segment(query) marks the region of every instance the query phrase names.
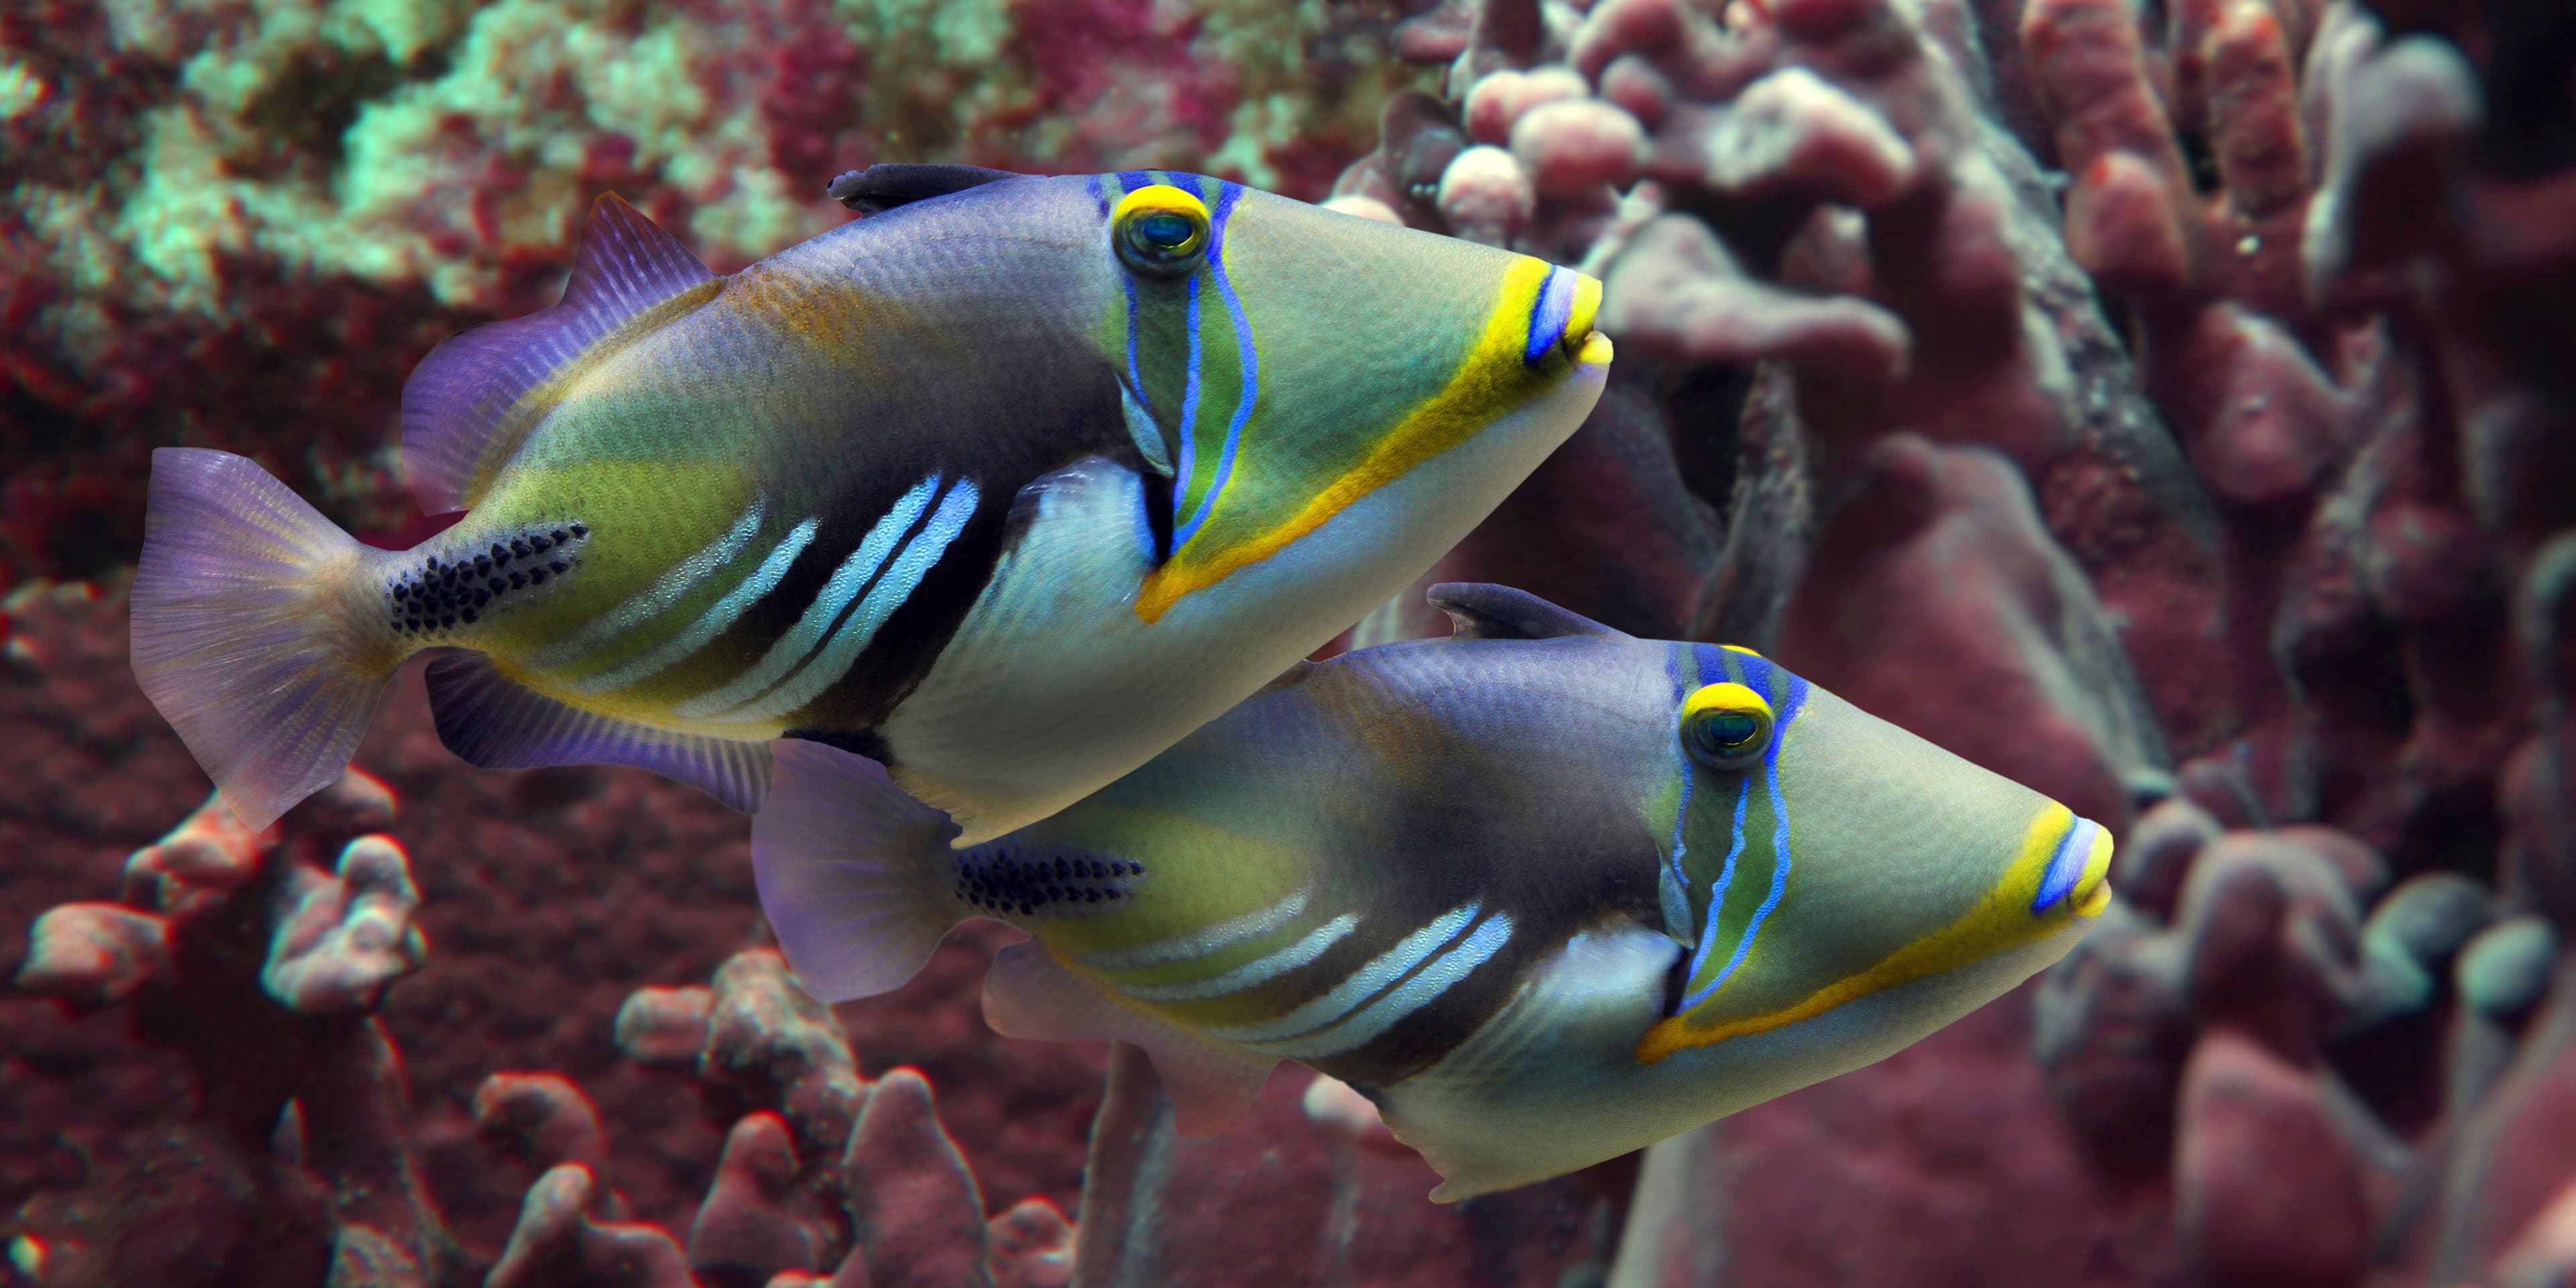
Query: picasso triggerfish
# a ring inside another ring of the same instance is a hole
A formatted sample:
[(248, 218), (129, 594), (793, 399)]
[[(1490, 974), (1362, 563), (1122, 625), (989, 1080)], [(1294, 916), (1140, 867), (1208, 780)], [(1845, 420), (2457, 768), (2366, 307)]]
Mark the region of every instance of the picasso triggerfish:
[(1445, 1179), (1432, 1197), (1455, 1200), (1576, 1170), (1890, 1054), (2000, 994), (2065, 953), (2107, 904), (2111, 837), (2064, 806), (1869, 715), (1754, 653), (1724, 646), (1638, 640), (1500, 586), (1446, 585), (1432, 592), (1457, 625), (1452, 639), (1390, 644), (1292, 668), (1270, 687), (1102, 791), (1042, 822), (961, 851), (951, 822), (900, 793), (874, 764), (820, 744), (781, 745), (779, 803), (753, 820), (754, 863), (763, 904), (795, 971), (827, 1001), (869, 995), (902, 984), (958, 920), (993, 917), (1035, 936), (1001, 950), (985, 984), (986, 1017), (1005, 1035), (1130, 1040), (1150, 1052), (1185, 1134), (1220, 1132), (1242, 1113), (1280, 1059), (1298, 1060), (1356, 1086)]
[(403, 391), (403, 467), (425, 510), (467, 512), (454, 526), (404, 552), (364, 547), (246, 459), (206, 450), (157, 451), (132, 620), (136, 675), (244, 822), (260, 827), (340, 774), (397, 665), (436, 648), (426, 679), (443, 741), (485, 768), (625, 762), (689, 781), (748, 811), (770, 793), (772, 740), (786, 735), (865, 753), (980, 840), (1041, 817), (1129, 771), (1266, 682), (1421, 573), (1576, 427), (1599, 395), (1611, 344), (1592, 329), (1599, 282), (1537, 259), (1338, 214), (1212, 178), (1158, 171), (1039, 179), (949, 167), (900, 167), (875, 193), (883, 210), (723, 277), (613, 195), (597, 203), (559, 305), (454, 337), (423, 360)]

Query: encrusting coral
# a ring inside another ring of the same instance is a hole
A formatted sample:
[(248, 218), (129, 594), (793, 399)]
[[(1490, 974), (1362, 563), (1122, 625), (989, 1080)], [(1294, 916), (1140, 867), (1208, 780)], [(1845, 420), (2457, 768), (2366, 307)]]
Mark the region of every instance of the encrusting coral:
[[(26, 463), (6, 480), (0, 583), (103, 572), (137, 539), (147, 445), (183, 442), (261, 454), (358, 531), (417, 524), (380, 434), (406, 372), (446, 333), (551, 304), (591, 197), (618, 190), (726, 271), (838, 223), (846, 214), (810, 197), (823, 177), (875, 159), (966, 162), (1045, 171), (1167, 165), (1226, 170), (1299, 196), (1317, 192), (1406, 74), (1385, 50), (1383, 15), (1366, 5), (1251, 2), (778, 0), (722, 7), (595, 0), (239, 0), (97, 4), (38, 0), (0, 16), (0, 320), (0, 447)], [(291, 445), (196, 407), (253, 406), (300, 427)], [(168, 389), (199, 388), (204, 400), (173, 407)]]

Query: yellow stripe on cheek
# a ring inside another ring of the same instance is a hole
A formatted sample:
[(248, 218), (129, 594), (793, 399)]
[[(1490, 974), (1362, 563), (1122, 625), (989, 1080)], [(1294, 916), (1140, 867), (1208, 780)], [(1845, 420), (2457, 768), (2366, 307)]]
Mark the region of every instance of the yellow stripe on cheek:
[[(1973, 908), (1946, 927), (1894, 951), (1871, 967), (1842, 978), (1785, 1007), (1695, 1028), (1692, 1012), (1666, 1018), (1650, 1028), (1635, 1049), (1639, 1062), (1650, 1065), (1678, 1051), (1768, 1031), (1808, 1019), (1870, 994), (1958, 968), (2049, 936), (2087, 913), (2065, 900), (2036, 917), (2028, 910), (2057, 846), (2076, 821), (2068, 807), (2052, 801), (2030, 826), (2021, 849), (1999, 880)], [(2107, 866), (2109, 842), (2099, 834), (2086, 870)], [(2107, 901), (2108, 886), (2105, 882), (2086, 902)]]
[(1552, 268), (1546, 261), (1523, 257), (1507, 268), (1500, 294), (1479, 338), (1445, 387), (1410, 412), (1359, 462), (1282, 523), (1245, 541), (1205, 552), (1193, 541), (1145, 579), (1134, 609), (1142, 620), (1153, 623), (1185, 596), (1280, 551), (1354, 503), (1441, 452), (1466, 441), (1527, 394), (1529, 386), (1522, 358), (1532, 307)]

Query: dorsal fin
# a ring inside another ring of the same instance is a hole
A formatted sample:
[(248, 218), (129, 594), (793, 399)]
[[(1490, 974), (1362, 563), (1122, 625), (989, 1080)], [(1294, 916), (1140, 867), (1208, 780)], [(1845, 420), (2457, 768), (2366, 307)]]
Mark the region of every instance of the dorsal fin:
[(1529, 593), (1509, 587), (1480, 583), (1443, 583), (1432, 586), (1425, 595), (1428, 602), (1448, 615), (1453, 623), (1453, 638), (1484, 639), (1544, 639), (1578, 635), (1624, 638), (1624, 633), (1579, 615)]
[(515, 452), (542, 409), (525, 407), (528, 395), (637, 317), (690, 293), (712, 294), (718, 279), (682, 243), (613, 193), (603, 194), (595, 202), (561, 300), (555, 306), (524, 317), (470, 329), (444, 342), (423, 359), (406, 384), (402, 396), (403, 462), (411, 487), (425, 512), (443, 513), (471, 506), (488, 486), (491, 475)]
[(995, 181), (1022, 177), (1011, 172), (956, 164), (883, 163), (841, 174), (829, 183), (826, 194), (851, 209), (868, 215), (917, 201), (949, 194)]

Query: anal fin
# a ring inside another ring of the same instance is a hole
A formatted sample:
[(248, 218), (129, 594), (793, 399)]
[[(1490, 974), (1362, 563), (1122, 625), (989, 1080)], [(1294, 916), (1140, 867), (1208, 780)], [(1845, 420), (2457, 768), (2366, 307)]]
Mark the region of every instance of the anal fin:
[(1049, 1041), (1124, 1040), (1146, 1050), (1175, 1105), (1175, 1125), (1184, 1136), (1215, 1136), (1232, 1128), (1252, 1106), (1279, 1060), (1237, 1050), (1163, 1019), (1114, 1001), (1059, 962), (1040, 942), (1013, 944), (999, 951), (985, 981), (984, 1007), (988, 1025), (1006, 1036)]
[(588, 764), (621, 764), (642, 768), (700, 788), (737, 810), (756, 813), (768, 793), (773, 771), (769, 745), (667, 731), (588, 712), (535, 692), (501, 674), (489, 659), (475, 653), (442, 657), (429, 666), (426, 677), (436, 728), (443, 743), (457, 756), (483, 769), (513, 769)]

